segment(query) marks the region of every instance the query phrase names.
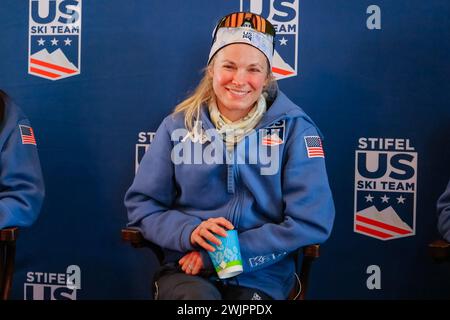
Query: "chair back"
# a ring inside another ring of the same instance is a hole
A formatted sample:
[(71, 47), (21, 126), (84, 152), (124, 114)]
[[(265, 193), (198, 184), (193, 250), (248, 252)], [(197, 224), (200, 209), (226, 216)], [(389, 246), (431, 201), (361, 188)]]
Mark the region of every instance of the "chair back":
[(16, 240), (20, 230), (16, 227), (9, 228), (5, 228), (0, 230), (0, 300), (8, 300), (11, 288), (14, 271), (15, 256), (16, 248)]
[(428, 247), (429, 253), (435, 262), (439, 263), (446, 262), (450, 262), (450, 243), (444, 240), (436, 240), (432, 242), (428, 245)]

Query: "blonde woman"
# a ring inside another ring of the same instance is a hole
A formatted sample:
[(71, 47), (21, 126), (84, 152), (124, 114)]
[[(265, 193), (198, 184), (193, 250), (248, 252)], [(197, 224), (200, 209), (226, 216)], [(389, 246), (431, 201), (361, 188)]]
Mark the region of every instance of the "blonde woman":
[[(274, 50), (275, 30), (268, 20), (256, 14), (240, 12), (229, 14), (221, 19), (214, 30), (213, 41), (205, 74), (193, 95), (176, 107), (175, 111), (162, 122), (149, 150), (143, 158), (135, 178), (125, 197), (130, 226), (139, 228), (146, 238), (167, 250), (166, 263), (155, 275), (159, 299), (285, 299), (295, 282), (293, 252), (302, 246), (325, 241), (329, 237), (333, 224), (335, 211), (326, 171), (321, 137), (316, 126), (303, 110), (290, 101), (277, 87), (271, 72)], [(243, 264), (243, 272), (224, 281), (217, 277), (207, 253), (214, 251), (213, 244), (220, 244), (219, 236), (226, 236), (226, 230), (237, 229)]]

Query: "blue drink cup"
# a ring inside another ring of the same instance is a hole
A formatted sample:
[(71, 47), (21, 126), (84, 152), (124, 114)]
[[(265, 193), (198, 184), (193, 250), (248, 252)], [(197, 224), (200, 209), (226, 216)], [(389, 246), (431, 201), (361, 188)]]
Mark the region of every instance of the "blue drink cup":
[(219, 246), (212, 243), (210, 244), (215, 248), (215, 252), (208, 252), (219, 278), (222, 279), (233, 277), (243, 272), (243, 268), (237, 231), (235, 230), (227, 230), (227, 236), (223, 237), (216, 235), (216, 237), (223, 243)]

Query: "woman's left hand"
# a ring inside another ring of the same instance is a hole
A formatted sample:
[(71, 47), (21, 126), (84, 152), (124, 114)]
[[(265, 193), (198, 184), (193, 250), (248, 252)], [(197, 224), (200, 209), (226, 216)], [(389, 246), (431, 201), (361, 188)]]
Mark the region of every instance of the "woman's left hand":
[(196, 251), (191, 251), (182, 257), (178, 262), (184, 272), (189, 275), (197, 275), (201, 270), (204, 266), (200, 252)]

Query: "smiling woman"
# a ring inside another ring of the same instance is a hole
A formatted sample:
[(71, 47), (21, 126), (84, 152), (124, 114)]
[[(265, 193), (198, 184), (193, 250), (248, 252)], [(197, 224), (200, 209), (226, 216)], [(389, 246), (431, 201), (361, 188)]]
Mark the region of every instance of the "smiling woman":
[(213, 80), (213, 89), (216, 96), (216, 101), (218, 109), (223, 116), (231, 121), (236, 121), (246, 116), (251, 110), (262, 93), (264, 86), (269, 82), (269, 66), (265, 57), (259, 50), (246, 44), (232, 44), (219, 51), (213, 61), (208, 71)]
[[(279, 90), (272, 74), (272, 62), (275, 32), (269, 21), (254, 13), (238, 12), (222, 17), (215, 29), (207, 67), (203, 78), (192, 95), (178, 105), (172, 115), (166, 117), (157, 131), (151, 146), (143, 158), (133, 183), (125, 196), (125, 204), (128, 210), (129, 226), (139, 228), (145, 238), (171, 252), (166, 264), (157, 272), (155, 285), (159, 299), (285, 299), (295, 283), (295, 262), (293, 253), (303, 246), (324, 241), (329, 237), (334, 220), (334, 205), (328, 182), (321, 136), (314, 122)], [(223, 270), (228, 267), (225, 259), (237, 250), (224, 251), (224, 260), (219, 263), (217, 253), (214, 268), (208, 254), (221, 246), (230, 229), (237, 231), (242, 260), (243, 272), (222, 280)]]

